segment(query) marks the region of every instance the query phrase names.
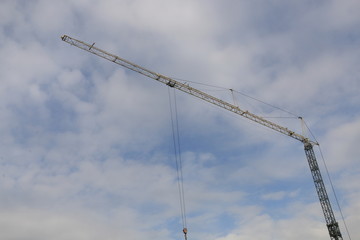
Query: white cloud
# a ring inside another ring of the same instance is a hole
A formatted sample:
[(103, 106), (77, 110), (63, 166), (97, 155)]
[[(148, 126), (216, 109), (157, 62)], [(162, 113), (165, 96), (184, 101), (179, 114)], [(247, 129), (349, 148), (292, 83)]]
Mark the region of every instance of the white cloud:
[(261, 199), (267, 201), (278, 201), (283, 200), (287, 198), (295, 198), (299, 196), (300, 191), (299, 190), (295, 190), (293, 191), (279, 191), (267, 193), (261, 195)]
[(360, 139), (360, 123), (359, 119), (353, 119), (353, 120), (338, 126), (330, 131), (326, 137), (326, 156), (330, 159), (329, 163), (333, 169), (338, 168), (342, 166), (348, 166), (356, 163), (356, 157), (354, 160), (353, 156), (356, 156), (360, 154), (359, 149), (357, 145)]

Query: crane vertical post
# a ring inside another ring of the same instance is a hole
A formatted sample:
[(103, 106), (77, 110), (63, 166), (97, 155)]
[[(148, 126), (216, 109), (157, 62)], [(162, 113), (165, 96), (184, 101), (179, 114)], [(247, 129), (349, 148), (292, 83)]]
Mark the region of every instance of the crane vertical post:
[(326, 190), (320, 171), (315, 155), (312, 144), (308, 142), (304, 142), (304, 146), (305, 152), (310, 168), (313, 179), (315, 186), (320, 202), (324, 215), (331, 240), (341, 240), (343, 239), (337, 222), (336, 221)]

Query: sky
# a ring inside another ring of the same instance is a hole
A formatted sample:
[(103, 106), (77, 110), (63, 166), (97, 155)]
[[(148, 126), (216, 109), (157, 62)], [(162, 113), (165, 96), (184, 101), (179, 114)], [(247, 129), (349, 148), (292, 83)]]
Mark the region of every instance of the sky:
[[(360, 239), (360, 161), (360, 67), (360, 2), (355, 0), (334, 1), (229, 0), (223, 1), (205, 0), (62, 0), (0, 0), (0, 224), (1, 240), (48, 240), (183, 239), (171, 116), (176, 100), (188, 234), (188, 240), (243, 240), (247, 239), (268, 240), (330, 239), (307, 163), (302, 143), (222, 109), (180, 92), (65, 43), (59, 38), (64, 34), (84, 41), (159, 73), (182, 81), (319, 142), (314, 148), (331, 203), (344, 239)], [(297, 116), (303, 117), (310, 130), (303, 129)]]

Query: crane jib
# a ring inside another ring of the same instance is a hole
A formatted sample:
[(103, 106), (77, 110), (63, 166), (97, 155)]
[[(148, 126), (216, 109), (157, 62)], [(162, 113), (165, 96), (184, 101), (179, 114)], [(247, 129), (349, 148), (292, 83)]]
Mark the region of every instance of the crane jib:
[(245, 111), (234, 105), (217, 98), (183, 83), (169, 77), (151, 71), (131, 62), (120, 57), (107, 52), (94, 46), (94, 44), (89, 44), (76, 39), (70, 37), (66, 35), (61, 37), (63, 41), (99, 56), (115, 63), (136, 72), (161, 82), (169, 86), (177, 89), (199, 98), (203, 100), (223, 108), (241, 116), (242, 116), (281, 133), (291, 137), (302, 142), (310, 142), (313, 144), (319, 144), (316, 142), (310, 141), (309, 139), (286, 128), (267, 120), (260, 117), (247, 111)]

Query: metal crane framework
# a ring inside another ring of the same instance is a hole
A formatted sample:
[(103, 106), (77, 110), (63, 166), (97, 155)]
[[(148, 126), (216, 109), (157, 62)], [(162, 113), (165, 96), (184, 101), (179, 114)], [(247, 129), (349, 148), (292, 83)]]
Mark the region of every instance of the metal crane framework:
[(318, 143), (310, 140), (307, 138), (286, 128), (247, 111), (240, 109), (239, 107), (210, 95), (197, 89), (168, 77), (149, 70), (113, 54), (107, 52), (94, 46), (95, 43), (89, 44), (66, 35), (62, 35), (61, 39), (71, 45), (72, 45), (122, 66), (136, 72), (158, 81), (168, 86), (189, 94), (220, 107), (274, 130), (297, 140), (303, 143), (305, 152), (311, 172), (317, 193), (323, 212), (331, 240), (341, 240), (343, 239), (330, 202), (322, 177), (316, 158), (313, 148), (314, 145), (318, 145)]

